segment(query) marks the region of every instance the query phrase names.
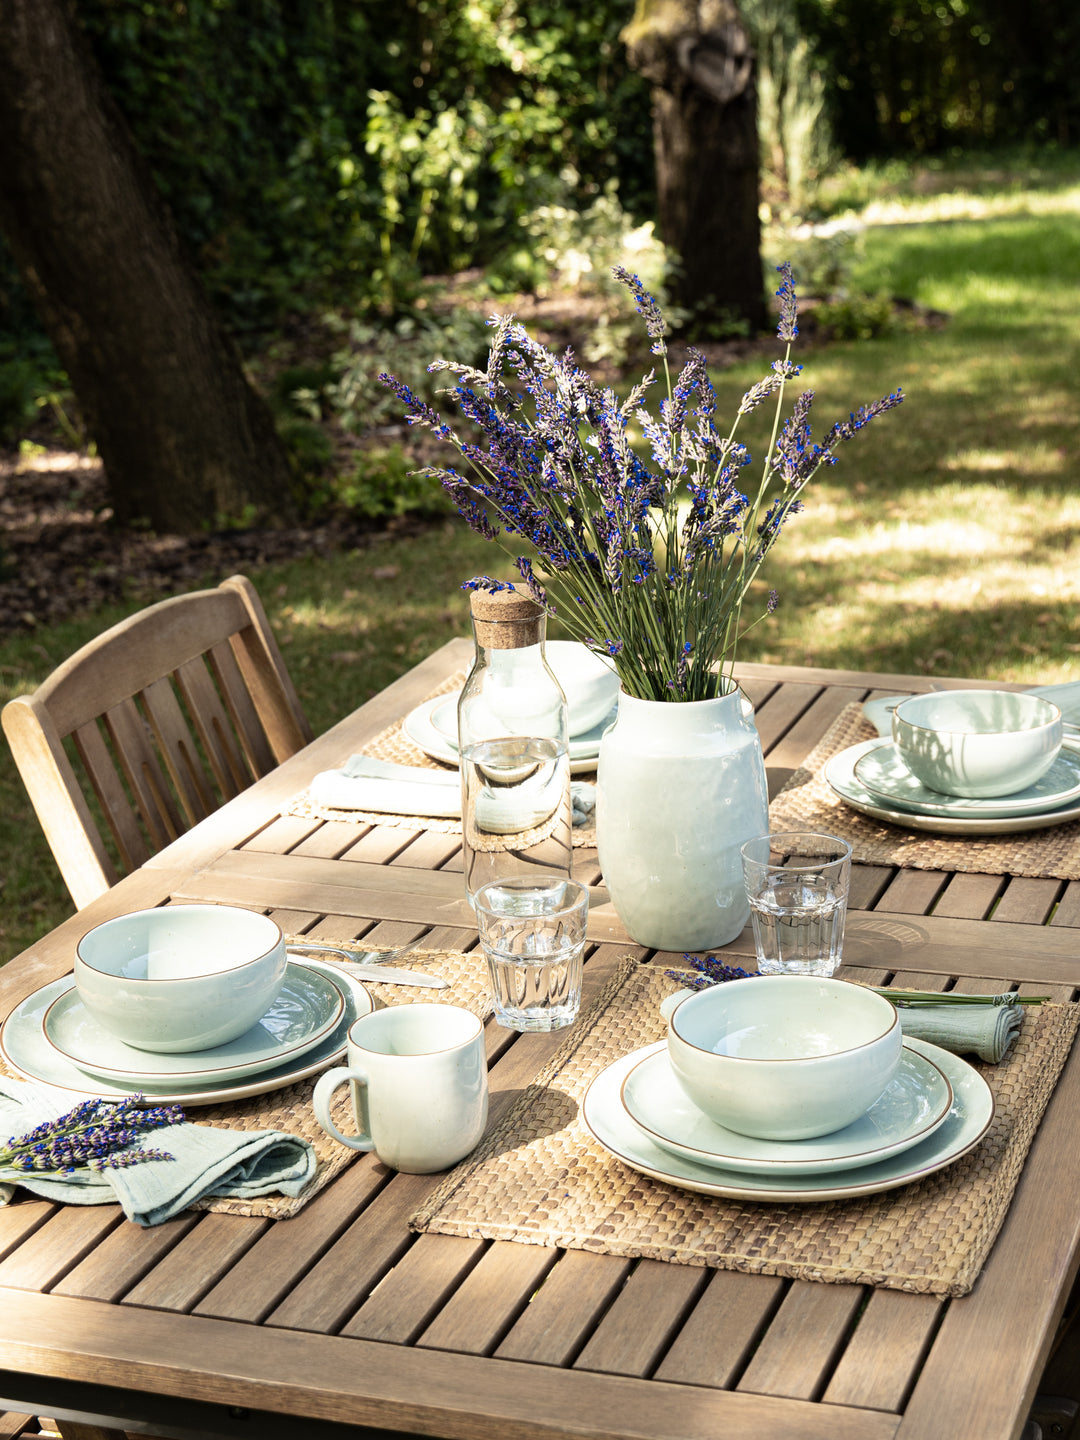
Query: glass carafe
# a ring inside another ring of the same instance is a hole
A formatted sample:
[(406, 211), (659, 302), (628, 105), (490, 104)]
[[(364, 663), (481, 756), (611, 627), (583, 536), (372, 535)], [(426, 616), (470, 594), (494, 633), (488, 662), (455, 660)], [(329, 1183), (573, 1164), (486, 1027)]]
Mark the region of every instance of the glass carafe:
[(471, 604), (476, 656), (457, 706), (462, 784), (463, 856), (466, 892), (470, 899), (483, 883), (520, 874), (552, 873), (569, 876), (571, 865), (571, 801), (566, 698), (544, 655), (546, 615), (538, 603), (514, 590), (473, 593)]

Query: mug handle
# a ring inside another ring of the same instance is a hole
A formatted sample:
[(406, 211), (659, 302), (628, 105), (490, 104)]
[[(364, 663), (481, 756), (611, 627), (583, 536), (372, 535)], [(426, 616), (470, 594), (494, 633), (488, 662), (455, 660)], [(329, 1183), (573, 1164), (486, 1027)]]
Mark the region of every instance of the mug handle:
[(358, 1151), (371, 1151), (374, 1147), (374, 1141), (369, 1135), (347, 1136), (341, 1133), (334, 1124), (330, 1115), (330, 1106), (334, 1092), (350, 1080), (366, 1086), (369, 1078), (363, 1071), (347, 1067), (335, 1067), (325, 1072), (318, 1080), (314, 1091), (312, 1103), (316, 1118), (323, 1129), (341, 1144)]

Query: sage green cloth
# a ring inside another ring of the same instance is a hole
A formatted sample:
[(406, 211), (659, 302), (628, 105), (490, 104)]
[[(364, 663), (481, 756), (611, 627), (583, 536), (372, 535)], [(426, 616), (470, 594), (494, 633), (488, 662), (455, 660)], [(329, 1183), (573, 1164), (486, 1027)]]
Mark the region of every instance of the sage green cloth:
[[(80, 1168), (68, 1175), (18, 1171), (0, 1166), (0, 1204), (9, 1202), (17, 1185), (54, 1202), (88, 1205), (118, 1202), (128, 1219), (144, 1227), (160, 1224), (204, 1196), (257, 1197), (274, 1191), (293, 1197), (299, 1194), (315, 1175), (317, 1160), (311, 1143), (279, 1131), (240, 1131), (186, 1123), (148, 1131), (140, 1139), (140, 1148), (165, 1152), (173, 1159), (151, 1159), (124, 1167), (98, 1171)], [(0, 1077), (0, 1147), (73, 1109), (71, 1098), (47, 1087)]]
[(958, 1054), (973, 1053), (986, 1062), (997, 1063), (1003, 1058), (1023, 1022), (1023, 1006), (1003, 996), (998, 1004), (986, 1003), (929, 1005), (903, 1004), (897, 1007), (904, 1035), (921, 1039)]

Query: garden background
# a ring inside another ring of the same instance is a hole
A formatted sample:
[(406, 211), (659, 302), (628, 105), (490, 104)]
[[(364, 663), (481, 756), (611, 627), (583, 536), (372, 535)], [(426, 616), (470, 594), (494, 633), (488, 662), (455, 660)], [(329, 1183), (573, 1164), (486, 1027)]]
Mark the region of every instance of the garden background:
[[(0, 702), (32, 689), (77, 646), (147, 601), (244, 571), (258, 586), (315, 729), (319, 732), (452, 635), (468, 633), (462, 580), (499, 562), (412, 470), (427, 460), (376, 375), (388, 368), (432, 394), (431, 357), (483, 360), (488, 315), (512, 309), (549, 343), (574, 349), (603, 382), (629, 386), (650, 361), (639, 321), (608, 269), (621, 262), (662, 293), (673, 260), (656, 237), (649, 85), (628, 66), (620, 37), (633, 6), (608, 0), (587, 7), (550, 0), (310, 0), (78, 0), (77, 15), (212, 298), (274, 414), (289, 454), (302, 522), (285, 532), (251, 531), (240, 516), (218, 518), (194, 538), (116, 530), (92, 440), (6, 254), (0, 251)], [(1075, 378), (1080, 318), (1079, 16), (1061, 0), (1024, 7), (1011, 0), (742, 0), (757, 52), (762, 160), (763, 271), (790, 258), (804, 310), (798, 350), (819, 428), (902, 384), (904, 408), (845, 448), (838, 465), (820, 475), (762, 577), (781, 607), (746, 636), (740, 658), (1036, 682), (1080, 678), (1080, 508), (1076, 496)], [(71, 909), (5, 746), (0, 759), (0, 960), (19, 952)], [(781, 351), (729, 315), (677, 314), (708, 355), (723, 416)]]

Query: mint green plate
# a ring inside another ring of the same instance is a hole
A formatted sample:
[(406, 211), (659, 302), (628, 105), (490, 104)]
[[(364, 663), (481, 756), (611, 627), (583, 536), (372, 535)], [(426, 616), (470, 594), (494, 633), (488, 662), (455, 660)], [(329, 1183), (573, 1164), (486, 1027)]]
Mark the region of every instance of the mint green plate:
[(1014, 794), (984, 798), (975, 798), (945, 795), (926, 786), (907, 768), (894, 742), (883, 740), (854, 762), (854, 779), (873, 795), (889, 803), (896, 803), (920, 813), (946, 817), (1001, 818), (1017, 815), (1034, 815), (1057, 809), (1080, 796), (1080, 754), (1068, 745), (1064, 746), (1047, 772), (1034, 784)]
[(645, 1055), (626, 1077), (621, 1090), (622, 1103), (634, 1121), (662, 1148), (704, 1165), (754, 1173), (823, 1174), (881, 1161), (926, 1139), (946, 1120), (953, 1102), (952, 1086), (935, 1063), (905, 1044), (896, 1077), (878, 1101), (853, 1123), (828, 1135), (797, 1141), (771, 1141), (734, 1133), (711, 1120), (687, 1097), (670, 1067), (665, 1045)]
[(875, 1162), (824, 1174), (752, 1174), (698, 1162), (662, 1149), (635, 1123), (621, 1102), (621, 1089), (628, 1073), (655, 1046), (636, 1051), (611, 1064), (594, 1079), (582, 1102), (582, 1118), (595, 1139), (615, 1158), (651, 1178), (699, 1193), (759, 1201), (827, 1201), (880, 1192), (917, 1181), (952, 1163), (980, 1143), (994, 1116), (994, 1100), (985, 1079), (965, 1060), (928, 1043), (911, 1038), (904, 1043), (939, 1067), (953, 1088), (953, 1104), (943, 1123), (927, 1138), (903, 1152)]

